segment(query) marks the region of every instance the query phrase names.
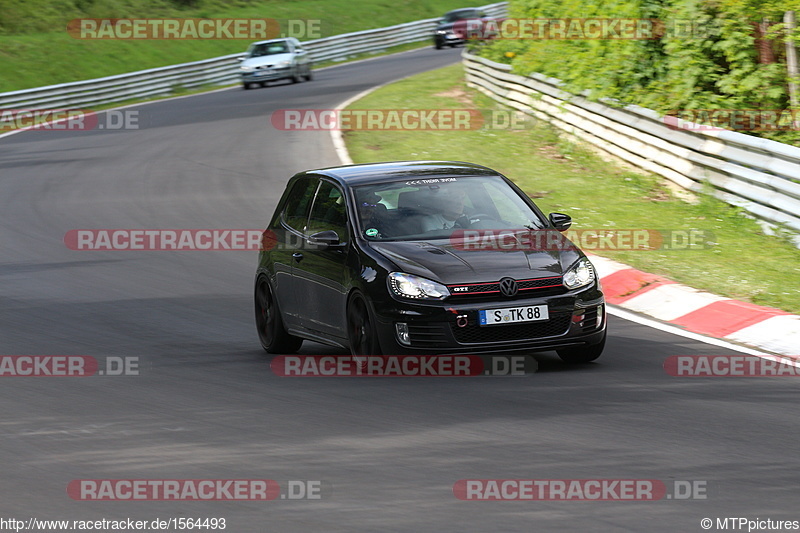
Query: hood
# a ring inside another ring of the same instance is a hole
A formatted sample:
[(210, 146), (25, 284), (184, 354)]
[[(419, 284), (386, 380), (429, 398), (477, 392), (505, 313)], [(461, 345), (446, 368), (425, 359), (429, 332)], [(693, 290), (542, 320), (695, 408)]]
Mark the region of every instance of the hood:
[(507, 276), (516, 279), (525, 279), (560, 275), (584, 254), (573, 247), (561, 250), (463, 250), (446, 241), (436, 242), (414, 241), (397, 241), (395, 242), (369, 242), (371, 247), (396, 265), (400, 271), (425, 277), (447, 284), (452, 284), (496, 281)]
[(241, 62), (241, 66), (253, 68), (264, 66), (273, 66), (284, 61), (292, 61), (293, 57), (293, 53), (281, 53), (283, 54), (278, 54), (263, 56), (248, 58)]

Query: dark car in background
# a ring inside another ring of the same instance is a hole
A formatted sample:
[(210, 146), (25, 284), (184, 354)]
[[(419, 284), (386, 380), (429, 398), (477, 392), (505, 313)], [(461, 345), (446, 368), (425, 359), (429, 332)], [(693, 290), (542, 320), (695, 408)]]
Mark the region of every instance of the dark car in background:
[(487, 20), (492, 20), (481, 8), (463, 8), (448, 12), (442, 17), (434, 30), (433, 39), (435, 49), (441, 49), (445, 46), (454, 47), (459, 44), (463, 44), (467, 39), (467, 21), (474, 22), (474, 26), (482, 29)]
[[(409, 161), (337, 167), (301, 172), (290, 179), (266, 231), (255, 279), (255, 315), (260, 342), (269, 353), (292, 353), (299, 349), (304, 339), (349, 349), (355, 355), (473, 353), (556, 350), (563, 360), (574, 363), (589, 362), (600, 356), (606, 339), (605, 303), (597, 274), (587, 257), (560, 233), (572, 224), (569, 216), (555, 212), (546, 217), (512, 181), (488, 168), (470, 163), (435, 161)], [(483, 246), (474, 236), (504, 234), (501, 246)], [(537, 245), (523, 244), (516, 236), (526, 234), (549, 235)]]
[(303, 78), (308, 81), (312, 80), (311, 61), (308, 53), (299, 41), (295, 38), (283, 38), (252, 43), (245, 55), (241, 60), (240, 69), (241, 81), (244, 89), (250, 89), (253, 84), (260, 84), (263, 88), (271, 81), (288, 79), (295, 83), (299, 82)]

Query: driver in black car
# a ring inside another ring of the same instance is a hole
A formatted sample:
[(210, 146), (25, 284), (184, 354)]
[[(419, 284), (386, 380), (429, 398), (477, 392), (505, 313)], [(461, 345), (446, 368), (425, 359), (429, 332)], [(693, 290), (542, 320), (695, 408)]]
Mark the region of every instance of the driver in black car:
[(442, 190), (435, 191), (431, 203), (436, 207), (436, 212), (425, 216), (421, 223), (423, 232), (452, 229), (456, 227), (466, 228), (469, 227), (469, 220), (464, 212), (466, 196), (466, 192), (463, 188), (457, 187), (449, 187)]

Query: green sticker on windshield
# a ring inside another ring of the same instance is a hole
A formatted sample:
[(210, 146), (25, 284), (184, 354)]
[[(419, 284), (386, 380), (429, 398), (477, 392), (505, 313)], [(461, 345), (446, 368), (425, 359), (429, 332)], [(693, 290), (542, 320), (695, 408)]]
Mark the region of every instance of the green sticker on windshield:
[(370, 228), (366, 230), (365, 233), (368, 237), (374, 237), (378, 235), (378, 230), (374, 228)]

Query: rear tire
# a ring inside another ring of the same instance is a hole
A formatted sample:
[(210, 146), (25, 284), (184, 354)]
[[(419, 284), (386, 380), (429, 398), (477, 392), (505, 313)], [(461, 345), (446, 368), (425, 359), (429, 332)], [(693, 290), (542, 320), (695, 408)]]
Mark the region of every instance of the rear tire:
[(251, 84), (249, 83), (243, 83), (243, 89), (245, 90), (249, 90), (251, 88)]
[(255, 312), (256, 324), (261, 345), (269, 353), (281, 353), (288, 354), (297, 352), (303, 343), (303, 339), (289, 334), (285, 329), (278, 304), (266, 277), (262, 276), (257, 279), (255, 290)]
[(262, 88), (266, 88), (268, 86), (268, 82), (264, 81), (259, 83)]
[(565, 362), (569, 364), (582, 364), (591, 362), (600, 357), (604, 349), (606, 338), (605, 332), (602, 339), (599, 343), (593, 345), (557, 350), (558, 356)]

